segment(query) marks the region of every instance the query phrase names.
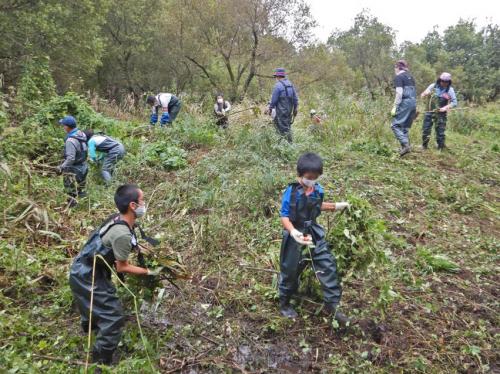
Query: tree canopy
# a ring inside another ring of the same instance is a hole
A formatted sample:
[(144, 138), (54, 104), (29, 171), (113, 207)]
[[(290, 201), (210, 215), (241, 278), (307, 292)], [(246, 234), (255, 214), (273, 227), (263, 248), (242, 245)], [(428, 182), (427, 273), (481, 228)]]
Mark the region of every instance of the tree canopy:
[(392, 86), (392, 66), (395, 59), (406, 58), (420, 88), (431, 83), (442, 70), (451, 72), (462, 99), (479, 102), (497, 100), (500, 84), (499, 62), (500, 58), (499, 26), (494, 23), (479, 29), (472, 20), (460, 20), (440, 33), (437, 29), (431, 30), (421, 42), (397, 45), (394, 30), (366, 11), (357, 15), (351, 28), (347, 30), (335, 30), (326, 43), (320, 43), (313, 38), (315, 23), (306, 0), (286, 0), (279, 2), (268, 0), (159, 0), (153, 3), (142, 0), (88, 0), (60, 2), (53, 0), (5, 0), (0, 6), (0, 83), (4, 92), (22, 82), (23, 71), (33, 66), (33, 61), (44, 61), (58, 90), (91, 90), (116, 101), (132, 93), (137, 99), (146, 92), (168, 90), (179, 93), (188, 92), (201, 97), (223, 91), (232, 101), (247, 97), (262, 100), (262, 88), (269, 86), (272, 68), (283, 65), (290, 70), (295, 81), (305, 85), (320, 84), (333, 91), (354, 92), (364, 87), (373, 97), (390, 93)]

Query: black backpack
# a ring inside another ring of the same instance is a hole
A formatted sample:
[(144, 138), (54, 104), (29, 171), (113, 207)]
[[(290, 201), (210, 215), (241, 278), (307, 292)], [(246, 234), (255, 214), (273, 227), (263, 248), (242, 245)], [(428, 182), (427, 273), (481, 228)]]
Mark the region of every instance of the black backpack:
[[(89, 238), (78, 255), (82, 262), (90, 266), (93, 266), (94, 257), (98, 255), (102, 256), (102, 258), (98, 258), (96, 264), (96, 269), (103, 271), (109, 277), (111, 276), (111, 272), (109, 268), (113, 268), (115, 264), (115, 257), (112, 248), (108, 248), (103, 244), (102, 239), (110, 229), (116, 225), (125, 225), (131, 232), (135, 238), (135, 234), (133, 230), (129, 228), (127, 222), (119, 219), (119, 215), (115, 214), (108, 219), (106, 221), (90, 234)], [(106, 226), (107, 224), (109, 226), (101, 233), (102, 228)], [(109, 221), (115, 221), (112, 223)], [(103, 262), (103, 258), (106, 263)], [(109, 267), (105, 265), (109, 265)]]
[[(109, 231), (113, 226), (121, 224), (126, 226), (130, 231), (133, 237), (136, 238), (135, 231), (129, 227), (127, 222), (119, 219), (119, 214), (114, 214), (90, 234), (89, 238), (78, 255), (81, 261), (89, 266), (93, 266), (94, 257), (97, 255), (103, 256), (105, 264), (101, 258), (96, 259), (96, 269), (103, 272), (109, 278), (111, 274), (110, 268), (114, 268), (116, 260), (112, 248), (108, 248), (103, 244), (102, 239)], [(159, 241), (146, 235), (141, 227), (137, 226), (140, 232), (142, 239), (154, 246), (158, 245)], [(138, 250), (138, 258), (140, 265), (144, 267), (144, 259), (141, 252)], [(102, 228), (109, 224), (109, 226), (101, 233)], [(137, 243), (133, 249), (137, 250)], [(110, 224), (110, 220), (115, 222)]]

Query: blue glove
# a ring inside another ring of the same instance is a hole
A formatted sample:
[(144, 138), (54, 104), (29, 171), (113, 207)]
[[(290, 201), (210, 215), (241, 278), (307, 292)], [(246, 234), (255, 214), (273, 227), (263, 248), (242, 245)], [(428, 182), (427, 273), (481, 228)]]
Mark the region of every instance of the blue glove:
[(168, 112), (163, 112), (162, 117), (161, 115), (160, 123), (162, 126), (168, 123), (170, 119), (170, 116)]
[(155, 125), (158, 121), (158, 114), (156, 113), (152, 113), (150, 119), (150, 123), (151, 125)]

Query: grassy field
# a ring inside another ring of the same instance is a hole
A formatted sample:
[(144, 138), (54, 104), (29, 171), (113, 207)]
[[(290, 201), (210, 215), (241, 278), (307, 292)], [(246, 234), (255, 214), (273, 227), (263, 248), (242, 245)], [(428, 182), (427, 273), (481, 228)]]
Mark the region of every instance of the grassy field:
[[(148, 210), (142, 226), (162, 241), (158, 253), (176, 258), (186, 267), (191, 279), (177, 281), (179, 290), (166, 283), (166, 294), (156, 313), (149, 312), (150, 303), (142, 302), (142, 322), (154, 367), (162, 373), (276, 372), (367, 373), (406, 372), (437, 373), (484, 373), (500, 371), (498, 288), (499, 281), (500, 107), (495, 105), (450, 114), (446, 152), (418, 150), (422, 118), (418, 118), (411, 133), (415, 151), (400, 160), (385, 110), (390, 106), (346, 97), (310, 100), (325, 116), (324, 126), (312, 132), (305, 117), (298, 115), (292, 146), (278, 138), (268, 120), (249, 111), (234, 116), (229, 130), (220, 132), (196, 107), (187, 105), (172, 129), (148, 129), (137, 117), (106, 108), (103, 116), (73, 97), (56, 99), (30, 120), (4, 130), (0, 144), (0, 182), (2, 186), (0, 244), (0, 368), (7, 373), (39, 373), (82, 372), (87, 340), (79, 329), (79, 315), (74, 311), (67, 279), (68, 267), (91, 230), (113, 211), (113, 188), (124, 182), (136, 182), (144, 189)], [(328, 228), (333, 252), (337, 255), (343, 279), (343, 310), (357, 321), (346, 330), (336, 328), (321, 309), (320, 291), (312, 271), (305, 272), (296, 306), (301, 317), (294, 322), (280, 317), (277, 306), (277, 277), (281, 232), (278, 214), (282, 190), (294, 179), (295, 161), (303, 151), (318, 151), (327, 166), (321, 182), (326, 188), (328, 201), (353, 201), (353, 210), (343, 215), (324, 214), (320, 221)], [(119, 167), (113, 187), (106, 189), (94, 167), (88, 181), (89, 196), (74, 210), (66, 210), (62, 182), (49, 168), (58, 162), (64, 133), (52, 121), (74, 105), (81, 123), (91, 124), (124, 141), (128, 154)], [(121, 360), (112, 372), (149, 372), (149, 366), (133, 312), (132, 298), (120, 287), (129, 318), (119, 350)], [(130, 275), (128, 282), (141, 301), (151, 295)]]

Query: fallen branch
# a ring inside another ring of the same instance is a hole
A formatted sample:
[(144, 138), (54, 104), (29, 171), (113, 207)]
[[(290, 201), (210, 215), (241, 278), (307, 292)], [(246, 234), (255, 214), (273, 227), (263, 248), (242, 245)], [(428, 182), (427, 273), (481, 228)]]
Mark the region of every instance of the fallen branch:
[(45, 355), (33, 354), (32, 356), (36, 358), (49, 360), (52, 361), (63, 362), (72, 365), (77, 366), (81, 366), (85, 365), (85, 362), (77, 360), (71, 360), (64, 358), (51, 356)]
[(263, 272), (267, 272), (275, 274), (279, 274), (280, 272), (273, 269), (267, 269), (252, 267), (239, 264), (238, 265), (238, 266), (251, 270), (259, 271)]

